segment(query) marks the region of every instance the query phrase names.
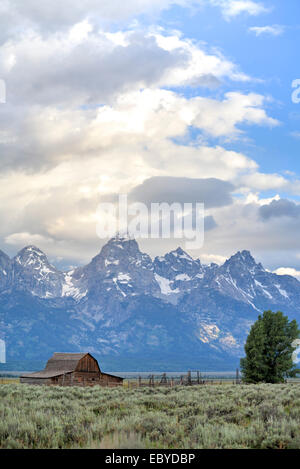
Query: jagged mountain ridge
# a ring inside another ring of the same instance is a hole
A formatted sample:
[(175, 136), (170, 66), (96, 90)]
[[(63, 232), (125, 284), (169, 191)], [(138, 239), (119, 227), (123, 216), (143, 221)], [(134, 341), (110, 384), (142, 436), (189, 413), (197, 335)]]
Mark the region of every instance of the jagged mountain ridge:
[(244, 340), (251, 324), (263, 309), (280, 309), (296, 318), (300, 315), (300, 282), (292, 276), (279, 276), (265, 270), (261, 264), (257, 264), (249, 251), (238, 252), (222, 265), (202, 265), (200, 259), (194, 259), (180, 248), (153, 260), (148, 255), (141, 252), (135, 239), (116, 237), (109, 241), (88, 265), (66, 272), (61, 272), (51, 265), (43, 252), (33, 246), (25, 247), (12, 259), (0, 251), (0, 289), (1, 323), (4, 323), (9, 357), (16, 358), (23, 356), (36, 358), (42, 349), (46, 359), (47, 351), (76, 351), (86, 349), (101, 356), (127, 358), (143, 361), (144, 356), (157, 361), (161, 354), (170, 357), (168, 363), (184, 359), (184, 363), (199, 361), (222, 364), (231, 363), (242, 355)]

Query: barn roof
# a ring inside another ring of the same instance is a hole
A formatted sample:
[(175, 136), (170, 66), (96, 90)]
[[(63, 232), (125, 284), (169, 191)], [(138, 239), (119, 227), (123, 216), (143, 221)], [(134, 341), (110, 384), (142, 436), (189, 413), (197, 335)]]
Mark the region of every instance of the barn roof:
[(48, 361), (46, 366), (44, 370), (38, 372), (27, 374), (20, 377), (41, 378), (48, 378), (58, 376), (75, 371), (80, 360), (87, 355), (90, 355), (87, 353), (55, 353)]

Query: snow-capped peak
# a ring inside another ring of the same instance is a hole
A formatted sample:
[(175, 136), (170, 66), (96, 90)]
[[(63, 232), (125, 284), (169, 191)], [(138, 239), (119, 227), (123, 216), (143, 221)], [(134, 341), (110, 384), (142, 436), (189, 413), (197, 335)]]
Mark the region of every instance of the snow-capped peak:
[(190, 262), (193, 262), (193, 258), (180, 247), (179, 246), (176, 250), (171, 252), (170, 254), (177, 258), (182, 259), (184, 259)]
[(277, 304), (293, 301), (294, 293), (299, 288), (297, 280), (291, 277), (281, 277), (266, 271), (247, 250), (237, 252), (221, 266), (214, 264), (207, 266), (202, 265), (199, 259), (194, 259), (180, 247), (162, 256), (156, 257), (154, 261), (146, 254), (141, 252), (137, 241), (127, 236), (117, 235), (103, 246), (100, 253), (87, 265), (64, 274), (50, 264), (45, 254), (35, 246), (28, 246), (20, 251), (12, 261), (5, 254), (0, 252), (0, 290), (4, 291), (9, 284), (30, 292), (34, 295), (44, 298), (71, 297), (80, 302), (84, 297), (87, 302), (89, 297), (96, 299), (127, 298), (140, 295), (148, 295), (171, 302), (180, 301), (184, 295), (190, 295), (192, 291), (217, 291), (223, 295), (248, 304), (255, 310), (260, 310), (265, 303)]
[(181, 274), (185, 274), (192, 278), (198, 274), (202, 271), (201, 263), (199, 259), (195, 260), (188, 254), (179, 247), (175, 250), (163, 256), (156, 257), (154, 261), (154, 268), (156, 273), (163, 277), (174, 280)]
[(247, 271), (253, 275), (260, 271), (265, 271), (261, 263), (257, 263), (249, 251), (245, 250), (243, 251), (239, 251), (228, 259), (223, 265), (222, 268), (228, 271), (233, 272), (236, 270), (243, 271)]
[(18, 253), (15, 257), (15, 261), (20, 264), (28, 266), (33, 264), (38, 260), (43, 261), (47, 260), (46, 255), (38, 248), (34, 246), (28, 246), (19, 251)]
[(54, 266), (50, 264), (46, 255), (38, 248), (34, 246), (28, 246), (18, 252), (18, 253), (13, 260), (14, 270), (14, 276), (18, 283), (18, 288), (29, 290), (34, 295), (45, 298), (49, 298), (61, 296), (61, 290), (63, 274), (57, 270)]

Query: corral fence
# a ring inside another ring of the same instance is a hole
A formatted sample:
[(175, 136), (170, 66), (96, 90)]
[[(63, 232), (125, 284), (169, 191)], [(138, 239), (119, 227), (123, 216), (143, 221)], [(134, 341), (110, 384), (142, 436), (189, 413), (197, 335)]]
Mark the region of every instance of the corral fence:
[(212, 385), (221, 384), (241, 384), (241, 378), (239, 370), (237, 368), (236, 372), (235, 377), (225, 377), (203, 376), (200, 371), (194, 372), (188, 371), (186, 374), (170, 376), (166, 373), (158, 374), (151, 374), (147, 377), (143, 376), (137, 376), (125, 379), (124, 382), (124, 386), (130, 389), (140, 387), (154, 387), (165, 386), (169, 387), (178, 386)]
[[(193, 373), (189, 371), (187, 373), (173, 376), (168, 373), (156, 374), (143, 375), (134, 374), (134, 376), (126, 376), (123, 382), (123, 386), (128, 389), (132, 389), (140, 387), (156, 387), (167, 386), (165, 387), (182, 386), (209, 385), (242, 384), (241, 374), (237, 368), (235, 375), (228, 376), (224, 375), (220, 377), (219, 376), (209, 375), (207, 373), (203, 374), (199, 371)], [(0, 384), (19, 384), (21, 380), (17, 377), (5, 376), (0, 376)], [(300, 377), (296, 378), (288, 378), (284, 381), (288, 384), (300, 384)], [(119, 387), (119, 384), (110, 384), (109, 387)]]

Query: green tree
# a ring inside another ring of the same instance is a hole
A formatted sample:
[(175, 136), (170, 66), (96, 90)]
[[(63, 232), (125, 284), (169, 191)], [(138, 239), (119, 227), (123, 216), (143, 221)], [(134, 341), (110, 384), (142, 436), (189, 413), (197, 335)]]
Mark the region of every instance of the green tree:
[(241, 368), (243, 375), (243, 381), (249, 383), (267, 382), (268, 383), (279, 383), (283, 382), (285, 377), (295, 376), (298, 371), (293, 362), (292, 356), (295, 349), (292, 344), (294, 340), (299, 338), (300, 331), (295, 320), (291, 321), (280, 312), (265, 311), (252, 326), (245, 345), (245, 349), (246, 357), (241, 359)]

